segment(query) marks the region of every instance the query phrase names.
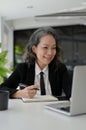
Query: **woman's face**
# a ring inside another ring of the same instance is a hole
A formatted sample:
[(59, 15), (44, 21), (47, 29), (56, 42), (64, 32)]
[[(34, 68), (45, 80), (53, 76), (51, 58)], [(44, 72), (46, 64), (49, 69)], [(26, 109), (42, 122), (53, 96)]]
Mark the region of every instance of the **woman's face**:
[(32, 47), (33, 53), (34, 51), (37, 57), (37, 61), (36, 61), (40, 68), (42, 69), (46, 66), (52, 61), (55, 56), (56, 52), (56, 42), (53, 36), (48, 34), (48, 35), (43, 36), (40, 40), (39, 44), (36, 46), (38, 47), (34, 46)]

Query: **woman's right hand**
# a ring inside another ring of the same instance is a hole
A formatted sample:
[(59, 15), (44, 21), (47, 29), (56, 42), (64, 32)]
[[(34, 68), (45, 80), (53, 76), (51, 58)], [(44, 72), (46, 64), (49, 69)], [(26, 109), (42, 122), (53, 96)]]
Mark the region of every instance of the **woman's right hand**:
[(21, 97), (26, 98), (32, 98), (36, 95), (37, 91), (35, 88), (39, 88), (39, 86), (37, 85), (33, 85), (29, 86), (21, 90), (16, 91), (14, 94), (13, 93), (11, 97), (14, 98), (23, 98)]

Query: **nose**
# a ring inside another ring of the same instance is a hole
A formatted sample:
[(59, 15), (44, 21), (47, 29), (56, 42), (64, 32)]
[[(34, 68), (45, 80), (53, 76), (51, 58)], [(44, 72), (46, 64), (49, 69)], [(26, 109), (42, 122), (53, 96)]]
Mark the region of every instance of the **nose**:
[(48, 55), (51, 55), (52, 54), (52, 50), (50, 48), (48, 51)]

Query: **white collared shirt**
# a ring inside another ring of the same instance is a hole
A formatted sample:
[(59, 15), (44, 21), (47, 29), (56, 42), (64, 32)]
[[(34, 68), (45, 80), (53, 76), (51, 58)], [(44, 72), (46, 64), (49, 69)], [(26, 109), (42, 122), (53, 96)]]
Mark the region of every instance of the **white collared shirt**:
[[(44, 74), (44, 81), (45, 85), (46, 95), (51, 95), (52, 94), (49, 80), (48, 73), (48, 66), (46, 66), (42, 71)], [(35, 79), (34, 84), (35, 84), (39, 85), (39, 91), (37, 91), (37, 95), (40, 95), (41, 91), (40, 93), (40, 74), (41, 70), (37, 64), (36, 62), (35, 65)]]

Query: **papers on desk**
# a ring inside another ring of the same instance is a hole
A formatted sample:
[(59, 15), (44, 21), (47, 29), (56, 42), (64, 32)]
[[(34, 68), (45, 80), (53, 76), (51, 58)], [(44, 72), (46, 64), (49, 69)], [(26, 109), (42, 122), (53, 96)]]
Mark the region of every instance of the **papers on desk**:
[(48, 102), (53, 101), (57, 101), (59, 100), (55, 97), (50, 95), (45, 95), (43, 96), (36, 96), (32, 98), (22, 98), (22, 100), (24, 103), (33, 102)]

